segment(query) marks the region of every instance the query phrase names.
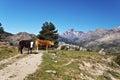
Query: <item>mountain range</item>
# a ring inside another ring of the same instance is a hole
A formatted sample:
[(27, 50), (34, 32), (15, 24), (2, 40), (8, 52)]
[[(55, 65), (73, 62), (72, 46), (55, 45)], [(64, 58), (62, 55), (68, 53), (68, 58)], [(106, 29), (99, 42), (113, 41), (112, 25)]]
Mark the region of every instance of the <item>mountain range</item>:
[(59, 41), (62, 41), (67, 43), (76, 44), (80, 46), (88, 48), (94, 51), (97, 51), (101, 49), (102, 48), (103, 48), (108, 52), (112, 52), (110, 51), (118, 53), (120, 50), (120, 25), (119, 27), (107, 30), (103, 28), (96, 29), (96, 31), (87, 31), (89, 32), (76, 31), (73, 29), (71, 29), (60, 35), (59, 36)]
[[(86, 32), (80, 31), (76, 31), (73, 29), (71, 29), (67, 31), (60, 35), (59, 36), (58, 41), (59, 41), (71, 44), (79, 45), (79, 46), (87, 48), (92, 51), (98, 51), (102, 48), (107, 52), (119, 53), (120, 51), (120, 26), (112, 29), (110, 29), (109, 30), (102, 28), (96, 29), (96, 31), (90, 31)], [(0, 34), (0, 43), (1, 41), (8, 42), (13, 45), (17, 45), (20, 40), (25, 39), (30, 39), (34, 40), (36, 39), (36, 35), (25, 32), (20, 32), (16, 34), (12, 34), (7, 32), (2, 33), (4, 34)]]

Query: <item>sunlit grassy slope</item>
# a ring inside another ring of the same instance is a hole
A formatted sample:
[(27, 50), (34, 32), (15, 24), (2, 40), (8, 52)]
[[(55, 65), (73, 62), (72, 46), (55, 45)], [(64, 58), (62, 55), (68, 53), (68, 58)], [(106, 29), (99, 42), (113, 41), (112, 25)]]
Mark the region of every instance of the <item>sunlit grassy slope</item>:
[(120, 79), (120, 66), (115, 63), (111, 58), (112, 56), (107, 55), (105, 56), (97, 54), (99, 53), (93, 52), (87, 52), (71, 51), (49, 51), (48, 53), (44, 53), (43, 57), (43, 61), (39, 68), (36, 72), (36, 73), (30, 75), (24, 80), (111, 80)]
[(0, 61), (7, 58), (11, 57), (17, 54), (18, 53), (17, 48), (16, 48), (12, 46), (0, 45)]

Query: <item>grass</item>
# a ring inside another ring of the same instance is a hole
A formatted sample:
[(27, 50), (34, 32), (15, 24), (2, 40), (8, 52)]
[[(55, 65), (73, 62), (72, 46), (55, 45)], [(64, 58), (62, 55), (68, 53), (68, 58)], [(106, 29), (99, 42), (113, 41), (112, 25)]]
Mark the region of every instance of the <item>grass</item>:
[[(82, 61), (84, 61), (94, 64), (96, 63), (107, 64), (100, 59), (104, 58), (105, 59), (109, 57), (110, 56), (105, 56), (97, 54), (99, 53), (93, 52), (87, 52), (71, 51), (65, 51), (61, 50), (59, 51), (49, 51), (48, 53), (44, 53), (43, 57), (43, 61), (42, 64), (38, 67), (40, 67), (34, 74), (30, 74), (29, 76), (24, 79), (27, 80), (81, 80), (85, 79), (82, 77), (87, 77), (88, 80), (92, 79), (91, 78), (95, 80), (107, 80), (109, 77), (105, 75), (106, 76), (102, 75), (98, 76), (93, 75), (85, 70), (80, 69), (78, 64), (82, 64)], [(118, 75), (120, 74), (117, 73), (113, 75), (112, 73), (111, 73), (107, 71), (107, 75), (108, 73), (114, 76), (119, 79), (120, 79)], [(49, 72), (49, 73), (45, 71), (49, 71), (48, 70), (56, 71), (56, 73)], [(96, 66), (92, 66), (92, 69), (96, 69)], [(107, 66), (109, 66), (108, 63)]]
[[(16, 55), (18, 52), (16, 47), (11, 46), (1, 45), (0, 48), (0, 61), (4, 59), (6, 59)], [(1, 69), (7, 66), (7, 65), (12, 63), (10, 60), (8, 63), (0, 64), (0, 69)]]
[(18, 52), (17, 53), (17, 48), (12, 46), (1, 46), (0, 49), (0, 61), (7, 58), (11, 57), (17, 54)]

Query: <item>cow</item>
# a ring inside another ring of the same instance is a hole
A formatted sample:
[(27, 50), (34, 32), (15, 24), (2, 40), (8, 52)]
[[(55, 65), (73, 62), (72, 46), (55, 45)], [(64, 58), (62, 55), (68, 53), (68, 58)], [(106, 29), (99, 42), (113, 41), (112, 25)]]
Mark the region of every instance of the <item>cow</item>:
[(35, 42), (35, 44), (37, 48), (37, 52), (38, 52), (38, 48), (41, 47), (46, 47), (46, 53), (48, 48), (49, 47), (51, 46), (54, 45), (54, 41), (47, 40), (43, 40), (37, 39)]
[(19, 43), (18, 47), (18, 51), (20, 51), (21, 55), (23, 53), (22, 50), (24, 48), (28, 48), (28, 55), (30, 50), (30, 53), (32, 53), (32, 50), (34, 42), (31, 40), (21, 40)]

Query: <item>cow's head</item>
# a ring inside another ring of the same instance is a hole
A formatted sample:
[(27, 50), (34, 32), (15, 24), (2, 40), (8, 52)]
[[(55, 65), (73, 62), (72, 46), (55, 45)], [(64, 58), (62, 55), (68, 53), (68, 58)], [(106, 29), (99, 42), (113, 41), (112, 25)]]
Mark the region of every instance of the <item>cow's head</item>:
[(50, 41), (52, 42), (49, 44), (54, 45), (54, 41)]

